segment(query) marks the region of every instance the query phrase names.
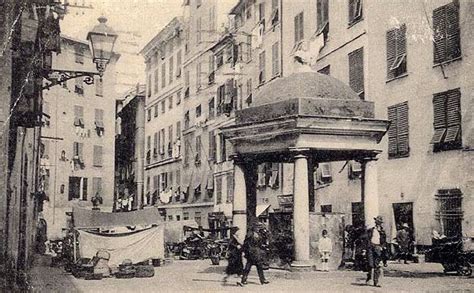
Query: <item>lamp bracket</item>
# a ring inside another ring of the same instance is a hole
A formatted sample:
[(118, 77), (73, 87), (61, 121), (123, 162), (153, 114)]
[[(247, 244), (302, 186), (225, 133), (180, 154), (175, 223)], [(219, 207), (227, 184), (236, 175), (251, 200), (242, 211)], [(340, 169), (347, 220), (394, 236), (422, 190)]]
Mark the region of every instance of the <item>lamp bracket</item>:
[(54, 86), (62, 83), (68, 80), (83, 77), (84, 79), (84, 83), (90, 85), (94, 84), (94, 76), (101, 76), (100, 72), (77, 71), (63, 70), (51, 69), (53, 70), (48, 70), (44, 76), (49, 82), (41, 88), (44, 90), (49, 89)]

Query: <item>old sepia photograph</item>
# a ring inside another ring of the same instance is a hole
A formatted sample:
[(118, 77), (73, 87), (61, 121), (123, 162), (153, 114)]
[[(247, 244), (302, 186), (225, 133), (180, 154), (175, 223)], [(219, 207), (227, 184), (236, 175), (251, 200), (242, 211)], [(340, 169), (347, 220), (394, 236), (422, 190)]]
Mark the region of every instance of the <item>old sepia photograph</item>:
[(0, 0), (0, 292), (412, 292), (474, 292), (474, 0)]

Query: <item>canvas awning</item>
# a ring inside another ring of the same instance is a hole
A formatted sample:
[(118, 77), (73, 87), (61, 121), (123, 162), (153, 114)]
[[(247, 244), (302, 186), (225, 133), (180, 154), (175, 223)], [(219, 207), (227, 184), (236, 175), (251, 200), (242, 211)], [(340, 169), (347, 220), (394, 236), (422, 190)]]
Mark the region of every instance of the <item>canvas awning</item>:
[(160, 224), (162, 221), (158, 209), (152, 208), (128, 212), (111, 213), (77, 208), (73, 208), (73, 222), (76, 229), (110, 228), (128, 226), (146, 226), (156, 224)]
[(262, 215), (269, 210), (269, 209), (271, 205), (267, 204), (257, 204), (256, 209), (256, 216), (258, 217)]

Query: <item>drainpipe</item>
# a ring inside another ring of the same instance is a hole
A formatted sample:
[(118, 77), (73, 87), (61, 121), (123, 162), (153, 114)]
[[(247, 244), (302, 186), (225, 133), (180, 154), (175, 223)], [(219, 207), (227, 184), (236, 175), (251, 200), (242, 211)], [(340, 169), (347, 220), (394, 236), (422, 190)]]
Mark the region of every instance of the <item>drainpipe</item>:
[(144, 178), (144, 152), (145, 130), (145, 98), (139, 94), (139, 85), (137, 85), (137, 90), (136, 97), (137, 101), (136, 118), (135, 148), (136, 172), (136, 197), (135, 201), (137, 209), (143, 209)]

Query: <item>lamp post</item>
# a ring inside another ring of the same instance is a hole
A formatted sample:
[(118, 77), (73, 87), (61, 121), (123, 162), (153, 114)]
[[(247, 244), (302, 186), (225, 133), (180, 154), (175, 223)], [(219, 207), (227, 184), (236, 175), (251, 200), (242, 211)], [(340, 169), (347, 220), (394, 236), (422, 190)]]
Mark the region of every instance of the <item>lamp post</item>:
[(45, 84), (42, 89), (48, 89), (56, 85), (75, 78), (84, 77), (84, 83), (90, 85), (94, 83), (94, 76), (98, 76), (102, 78), (108, 64), (112, 58), (114, 45), (118, 36), (113, 29), (106, 25), (107, 19), (106, 17), (102, 16), (98, 18), (99, 24), (94, 27), (87, 35), (92, 55), (92, 59), (96, 66), (97, 72), (64, 70), (58, 69), (50, 69), (46, 71), (44, 76), (50, 83)]

